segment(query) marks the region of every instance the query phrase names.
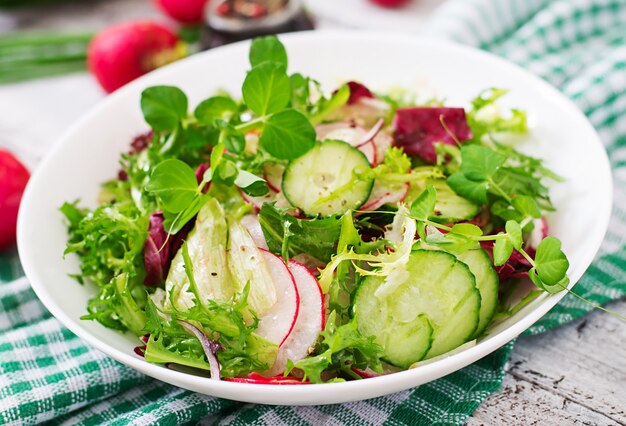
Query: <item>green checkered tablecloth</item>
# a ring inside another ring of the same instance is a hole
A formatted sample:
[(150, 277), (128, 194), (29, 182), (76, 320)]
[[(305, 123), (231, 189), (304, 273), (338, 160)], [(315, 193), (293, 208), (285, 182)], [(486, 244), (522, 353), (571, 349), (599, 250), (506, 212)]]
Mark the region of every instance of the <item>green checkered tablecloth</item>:
[[(232, 424), (404, 424), (462, 424), (486, 397), (501, 385), (512, 343), (463, 370), (418, 388), (366, 401), (333, 406), (279, 407), (245, 404), (208, 397), (152, 380), (110, 359), (82, 342), (49, 314), (36, 298), (21, 271), (14, 252), (0, 257), (0, 338), (0, 423), (39, 423), (50, 419), (57, 423), (168, 424), (201, 423)], [(626, 94), (626, 0), (449, 0), (436, 13), (425, 30), (427, 35), (446, 38), (477, 46), (514, 61), (558, 87), (583, 110), (600, 133), (610, 155), (615, 181), (615, 206), (609, 232), (598, 257), (576, 287), (577, 292), (597, 303), (603, 303), (626, 295)], [(543, 332), (588, 312), (589, 306), (568, 295), (565, 300), (528, 331), (534, 333)]]

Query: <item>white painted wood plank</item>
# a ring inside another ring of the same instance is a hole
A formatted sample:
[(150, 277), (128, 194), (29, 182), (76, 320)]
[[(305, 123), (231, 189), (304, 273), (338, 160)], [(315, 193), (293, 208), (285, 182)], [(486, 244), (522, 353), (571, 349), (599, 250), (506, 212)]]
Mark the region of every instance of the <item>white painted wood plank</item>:
[(489, 398), (474, 414), (467, 422), (467, 426), (498, 425), (502, 426), (511, 425), (519, 426), (548, 425), (584, 425), (595, 426), (616, 425), (615, 421), (603, 415), (578, 404), (571, 402), (567, 399), (526, 381), (507, 375), (505, 379), (503, 390)]
[[(468, 424), (497, 424), (508, 425), (531, 424), (534, 420), (541, 424), (617, 424), (626, 425), (626, 324), (618, 318), (602, 312), (596, 311), (572, 323), (540, 335), (520, 338), (512, 354), (503, 390), (490, 397), (477, 411)], [(609, 304), (610, 308), (624, 315), (626, 311), (626, 301)]]

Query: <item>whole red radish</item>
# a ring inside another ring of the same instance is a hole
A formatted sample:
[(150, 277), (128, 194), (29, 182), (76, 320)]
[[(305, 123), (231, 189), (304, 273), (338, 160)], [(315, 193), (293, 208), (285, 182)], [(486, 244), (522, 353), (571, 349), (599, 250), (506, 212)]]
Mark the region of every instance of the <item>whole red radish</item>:
[(166, 26), (158, 23), (147, 21), (133, 21), (108, 28), (95, 36), (88, 47), (88, 64), (89, 68), (105, 91), (111, 92), (140, 76), (158, 67), (178, 59), (184, 56), (184, 49), (175, 32)]
[(369, 0), (376, 4), (383, 7), (390, 8), (395, 8), (400, 7), (410, 2), (412, 0)]
[(204, 22), (204, 12), (208, 0), (153, 0), (157, 7), (170, 17), (180, 23), (185, 24), (198, 24)]
[(17, 217), (19, 205), (26, 185), (30, 177), (30, 173), (20, 161), (10, 152), (4, 149), (0, 148), (0, 250), (5, 249), (15, 243)]

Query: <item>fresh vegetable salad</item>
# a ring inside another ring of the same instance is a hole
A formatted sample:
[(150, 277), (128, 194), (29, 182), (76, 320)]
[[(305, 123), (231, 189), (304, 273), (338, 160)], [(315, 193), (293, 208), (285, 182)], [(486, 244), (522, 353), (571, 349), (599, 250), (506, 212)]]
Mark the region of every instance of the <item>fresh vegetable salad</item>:
[[(141, 108), (151, 131), (135, 138), (121, 160), (117, 177), (103, 184), (98, 207), (90, 211), (73, 202), (61, 206), (70, 230), (66, 253), (76, 253), (81, 261), (77, 281), (97, 285), (83, 318), (139, 337), (136, 353), (151, 362), (190, 370), (211, 378), (251, 383), (296, 384), (359, 379), (419, 366), (421, 362), (470, 345), (488, 332), (490, 326), (519, 309), (543, 291), (558, 292), (566, 289), (568, 262), (556, 238), (549, 236), (544, 214), (553, 210), (544, 180), (560, 180), (539, 161), (502, 142), (511, 134), (527, 134), (526, 113), (497, 106), (504, 89), (486, 89), (464, 109), (437, 99), (416, 100), (404, 93), (383, 94), (371, 92), (363, 83), (349, 82), (328, 93), (313, 78), (289, 72), (286, 50), (275, 36), (253, 40), (249, 55), (251, 67), (243, 83), (241, 97), (220, 93), (199, 103), (190, 114), (186, 95), (174, 86), (149, 87), (141, 95)], [(537, 288), (512, 306), (507, 296), (527, 277)]]

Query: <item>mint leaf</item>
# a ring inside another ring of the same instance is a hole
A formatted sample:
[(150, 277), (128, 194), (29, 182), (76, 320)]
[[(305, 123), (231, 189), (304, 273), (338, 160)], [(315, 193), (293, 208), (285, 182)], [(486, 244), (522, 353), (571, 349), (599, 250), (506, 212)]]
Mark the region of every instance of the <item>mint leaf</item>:
[(317, 124), (323, 121), (340, 108), (347, 104), (350, 97), (350, 89), (348, 85), (344, 84), (334, 93), (333, 93), (329, 99), (321, 98), (318, 102), (315, 113), (311, 117), (311, 121), (313, 124)]
[(412, 218), (419, 221), (424, 221), (428, 219), (432, 214), (434, 210), (436, 202), (436, 191), (432, 185), (428, 185), (425, 189), (413, 202), (410, 208), (410, 213)]
[(475, 181), (484, 181), (492, 177), (499, 168), (504, 164), (506, 157), (488, 148), (477, 145), (466, 145), (461, 148), (461, 171), (468, 180)]
[[(508, 238), (503, 238), (501, 239), (497, 239), (494, 245), (493, 251), (494, 263), (495, 266), (501, 266), (505, 264), (510, 257), (512, 253), (514, 248), (511, 242)], [(501, 232), (497, 235), (503, 235)]]
[(265, 203), (259, 212), (259, 220), (270, 251), (278, 255), (282, 255), (283, 243), (285, 239), (285, 228), (288, 228), (288, 256), (294, 256), (301, 253), (307, 253), (323, 262), (329, 262), (336, 249), (341, 230), (341, 219), (335, 217), (308, 219), (299, 219), (278, 210), (275, 206)]
[(243, 97), (246, 104), (254, 113), (260, 116), (275, 113), (285, 108), (290, 101), (291, 95), (291, 85), (284, 66), (280, 64), (269, 62), (265, 62), (253, 68), (247, 75), (243, 84), (242, 91)]
[(488, 184), (485, 182), (475, 182), (467, 179), (463, 173), (459, 171), (454, 173), (447, 178), (447, 182), (451, 189), (459, 195), (480, 205), (487, 203), (487, 188)]
[(188, 101), (186, 96), (183, 91), (176, 87), (168, 86), (154, 86), (146, 89), (142, 92), (140, 104), (146, 122), (156, 131), (165, 131), (175, 129), (178, 125), (187, 115)]
[(542, 282), (550, 286), (560, 283), (566, 278), (566, 274), (569, 267), (569, 261), (561, 249), (561, 241), (552, 236), (548, 236), (541, 241), (537, 248), (535, 259), (535, 268), (538, 275)]
[(203, 101), (194, 109), (194, 115), (200, 124), (207, 125), (211, 125), (217, 119), (228, 120), (238, 111), (238, 106), (235, 101), (230, 98), (222, 96), (214, 96)]
[(304, 115), (292, 109), (288, 109), (271, 116), (266, 123), (260, 139), (260, 145), (270, 154), (279, 159), (290, 160), (299, 157), (308, 151), (315, 145), (316, 133), (313, 127)]
[(176, 159), (168, 159), (158, 164), (154, 169), (151, 175), (146, 189), (156, 195), (162, 203), (165, 210), (171, 213), (178, 213), (182, 211), (192, 202), (198, 191), (198, 185), (196, 179), (194, 170), (184, 162)]
[(254, 67), (265, 62), (272, 62), (281, 64), (286, 69), (288, 65), (288, 60), (287, 53), (282, 43), (278, 39), (277, 37), (270, 35), (271, 36), (258, 37), (253, 40), (250, 47), (249, 56), (249, 60), (252, 67)]

